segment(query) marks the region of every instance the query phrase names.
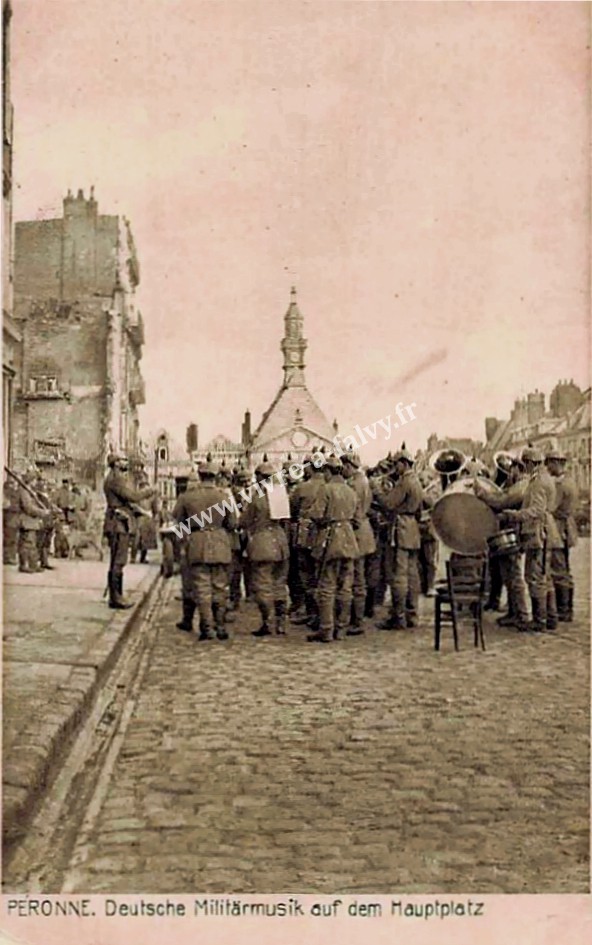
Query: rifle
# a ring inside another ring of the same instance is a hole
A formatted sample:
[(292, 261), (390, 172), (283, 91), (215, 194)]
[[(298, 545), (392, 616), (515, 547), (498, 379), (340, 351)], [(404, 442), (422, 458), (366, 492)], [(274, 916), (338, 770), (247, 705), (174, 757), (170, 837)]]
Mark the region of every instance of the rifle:
[(326, 562), (328, 547), (333, 536), (334, 524), (332, 521), (326, 529), (322, 544), (322, 551), (318, 569), (316, 576), (315, 584), (317, 588), (323, 574)]
[(45, 498), (40, 496), (37, 492), (30, 487), (15, 473), (6, 466), (4, 466), (4, 471), (17, 482), (19, 486), (27, 491), (40, 507), (49, 512), (53, 512), (60, 511), (48, 499), (46, 503)]

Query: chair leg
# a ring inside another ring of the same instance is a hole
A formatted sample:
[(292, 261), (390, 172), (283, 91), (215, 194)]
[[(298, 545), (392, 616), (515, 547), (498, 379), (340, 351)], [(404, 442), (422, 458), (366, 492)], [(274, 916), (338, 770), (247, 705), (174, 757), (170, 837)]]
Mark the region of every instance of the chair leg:
[(478, 612), (479, 622), (479, 632), (482, 652), (486, 650), (484, 635), (482, 616), (482, 608), (480, 603)]
[(451, 604), (451, 612), (453, 633), (454, 645), (455, 651), (459, 652), (458, 629), (458, 623), (457, 625), (458, 616), (455, 604)]

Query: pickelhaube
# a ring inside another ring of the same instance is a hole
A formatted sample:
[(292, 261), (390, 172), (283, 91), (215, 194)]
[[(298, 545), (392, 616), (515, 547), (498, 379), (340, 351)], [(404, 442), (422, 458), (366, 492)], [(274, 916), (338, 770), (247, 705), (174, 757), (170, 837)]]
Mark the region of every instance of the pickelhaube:
[(539, 463), (543, 462), (544, 457), (542, 452), (534, 447), (528, 446), (523, 450), (521, 458), (523, 462), (529, 461), (533, 463)]
[(198, 468), (198, 472), (200, 476), (213, 477), (217, 476), (220, 470), (217, 464), (210, 462), (206, 462), (201, 464)]
[(393, 457), (393, 463), (401, 461), (406, 461), (410, 466), (414, 465), (414, 459), (412, 455), (404, 448), (395, 453)]
[(268, 462), (264, 461), (256, 467), (255, 472), (256, 475), (266, 477), (270, 477), (275, 474), (275, 470), (272, 464)]
[(361, 467), (361, 461), (359, 457), (356, 453), (352, 452), (348, 452), (341, 457), (343, 463), (347, 463), (351, 466), (357, 469)]
[(116, 451), (109, 454), (107, 458), (107, 466), (112, 467), (118, 462), (127, 462), (127, 456), (122, 452), (118, 452)]
[(545, 460), (553, 460), (557, 461), (566, 462), (567, 460), (567, 455), (558, 448), (552, 448), (545, 454)]
[(326, 460), (326, 465), (329, 469), (337, 471), (338, 470), (342, 470), (343, 464), (341, 460), (338, 456), (329, 455)]

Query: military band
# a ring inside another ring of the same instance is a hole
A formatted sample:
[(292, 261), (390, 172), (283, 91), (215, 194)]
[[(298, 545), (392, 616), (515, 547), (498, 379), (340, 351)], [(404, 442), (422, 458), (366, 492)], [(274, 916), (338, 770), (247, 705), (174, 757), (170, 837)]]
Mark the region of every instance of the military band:
[[(441, 450), (417, 471), (414, 459), (405, 448), (367, 470), (353, 451), (337, 456), (317, 451), (295, 467), (289, 460), (273, 489), (287, 489), (286, 501), (279, 511), (266, 484), (276, 476), (276, 468), (266, 460), (253, 471), (220, 467), (209, 461), (186, 476), (186, 487), (173, 509), (165, 513), (146, 477), (137, 488), (128, 475), (128, 461), (123, 454), (110, 455), (104, 489), (106, 508), (103, 533), (111, 551), (107, 579), (109, 607), (124, 610), (132, 605), (123, 596), (124, 567), (139, 551), (141, 562), (156, 545), (156, 532), (164, 517), (178, 525), (226, 501), (226, 509), (211, 515), (211, 522), (196, 523), (178, 545), (183, 614), (176, 627), (191, 634), (198, 614), (198, 640), (229, 640), (228, 624), (240, 620), (243, 598), (256, 603), (261, 623), (252, 633), (257, 640), (284, 635), (290, 626), (309, 628), (308, 641), (325, 644), (364, 634), (366, 629), (405, 631), (418, 627), (418, 596), (433, 596), (439, 552), (467, 554), (448, 540), (438, 524), (445, 499), (455, 492), (474, 495), (496, 523), (483, 549), (488, 561), (488, 598), (484, 609), (499, 612), (505, 588), (508, 609), (497, 619), (498, 625), (524, 633), (556, 632), (559, 624), (574, 621), (574, 584), (569, 553), (577, 541), (577, 488), (567, 469), (567, 456), (555, 448), (543, 453), (530, 445), (519, 454), (497, 453), (491, 470), (453, 450)], [(56, 558), (69, 554), (68, 535), (88, 515), (89, 501), (68, 477), (53, 491), (38, 470), (25, 467), (18, 476), (9, 470), (3, 497), (4, 561), (31, 575), (55, 567), (48, 561), (52, 549)], [(387, 585), (390, 592), (390, 612), (377, 622), (377, 611), (385, 602)], [(471, 520), (456, 523), (462, 535), (470, 531)], [(300, 477), (289, 472), (300, 467)]]

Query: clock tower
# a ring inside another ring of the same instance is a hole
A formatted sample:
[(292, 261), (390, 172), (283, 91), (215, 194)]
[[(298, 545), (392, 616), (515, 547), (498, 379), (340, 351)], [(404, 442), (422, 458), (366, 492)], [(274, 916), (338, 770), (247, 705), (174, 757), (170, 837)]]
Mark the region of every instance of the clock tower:
[(305, 365), (305, 353), (307, 346), (307, 341), (303, 335), (303, 318), (299, 310), (296, 299), (296, 288), (292, 286), (290, 303), (284, 318), (284, 337), (281, 343), (281, 348), (284, 358), (284, 387), (305, 387), (304, 369)]
[(248, 458), (250, 464), (256, 466), (265, 457), (278, 468), (282, 463), (304, 458), (320, 446), (333, 447), (333, 439), (338, 430), (330, 424), (307, 387), (305, 379), (305, 354), (308, 344), (303, 331), (303, 317), (296, 301), (296, 289), (292, 286), (289, 306), (284, 318), (284, 336), (281, 342), (281, 349), (283, 356), (283, 382), (270, 406), (264, 414), (253, 436), (249, 438)]

